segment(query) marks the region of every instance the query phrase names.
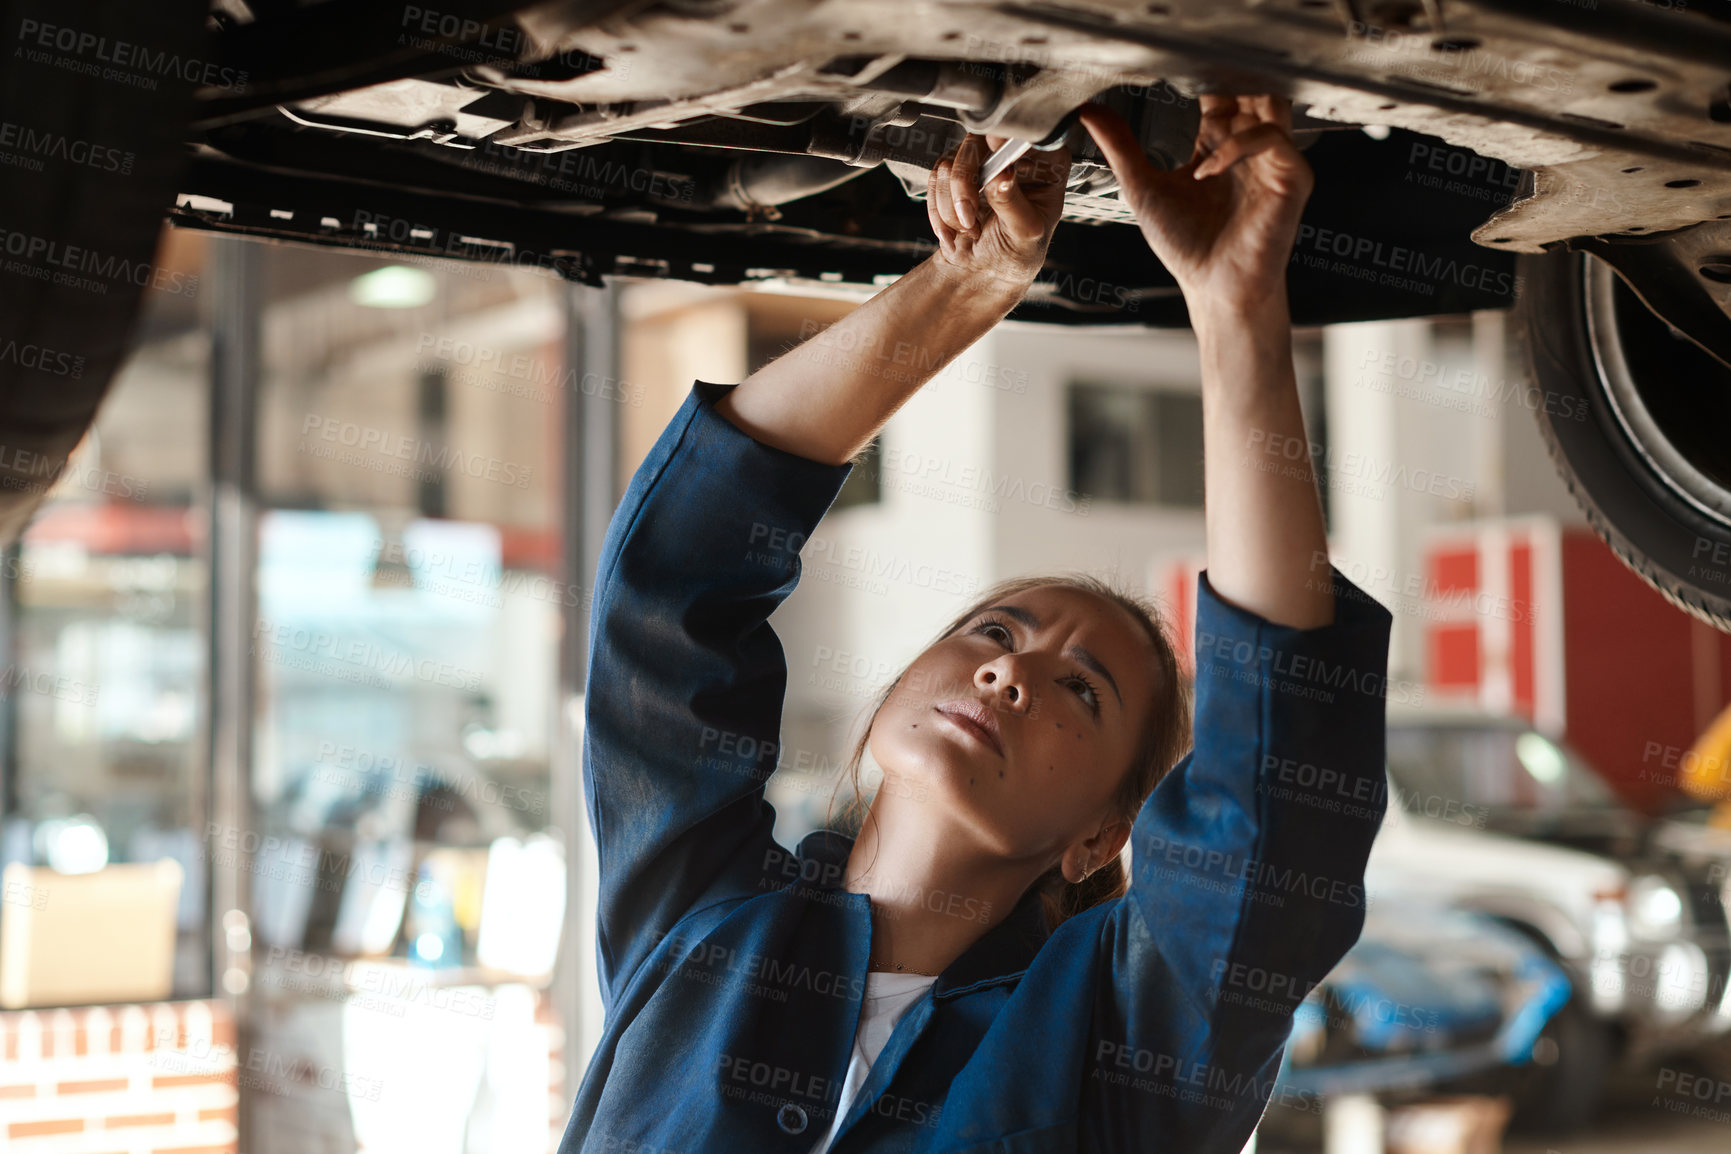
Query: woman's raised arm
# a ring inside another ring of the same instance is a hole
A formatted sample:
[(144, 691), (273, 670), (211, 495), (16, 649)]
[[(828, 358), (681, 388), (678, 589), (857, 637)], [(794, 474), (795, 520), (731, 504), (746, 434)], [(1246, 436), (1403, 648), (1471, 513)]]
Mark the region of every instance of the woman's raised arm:
[(1124, 120), (1103, 107), (1089, 106), (1082, 118), (1106, 155), (1151, 247), (1179, 283), (1200, 345), (1204, 418), (1206, 552), (1209, 580), (1221, 598), (1276, 623), (1306, 629), (1333, 620), (1333, 584), (1316, 559), (1327, 555), (1324, 523), (1308, 450), (1288, 457), (1287, 445), (1307, 446), (1292, 361), (1290, 322), (1285, 277), (1300, 216), (1313, 185), (1313, 173), (1291, 140), (1291, 105), (1279, 96), (1201, 96), (1202, 121), (1190, 166), (1165, 173), (1149, 163)]
[(1000, 138), (971, 135), (934, 169), (929, 186), (928, 212), (940, 251), (831, 327), (748, 377), (718, 407), (719, 412), (759, 442), (817, 461), (840, 465), (855, 456), (913, 393), (1001, 320), (1021, 299), (1039, 272), (1061, 212), (1070, 162), (1068, 150), (1029, 153), (980, 195), (978, 170)]
[[(1006, 314), (1036, 276), (1060, 211), (1067, 154), (1028, 162), (1016, 187), (993, 189), (982, 212), (974, 184), (986, 141), (974, 136), (938, 169), (930, 207), (941, 251), (835, 326), (731, 389), (700, 382), (641, 464), (610, 524), (597, 574), (586, 716), (584, 785), (599, 859), (598, 951), (604, 995), (609, 1004), (688, 913), (759, 892), (764, 881), (783, 883), (789, 860), (773, 841), (773, 812), (763, 801), (764, 782), (777, 766), (787, 662), (767, 618), (795, 587), (799, 552), (846, 477), (844, 465), (915, 390)], [(966, 192), (951, 195), (951, 170)]]
[[(1232, 1085), (1219, 1110), (1192, 1110), (1171, 1140), (1180, 1147), (1241, 1145), (1269, 1098), (1296, 1005), (1358, 939), (1364, 916), (1363, 869), (1385, 808), (1384, 719), (1390, 613), (1328, 565), (1324, 526), (1308, 453), (1286, 456), (1287, 438), (1305, 438), (1291, 360), (1285, 277), (1297, 223), (1313, 177), (1291, 142), (1289, 105), (1277, 97), (1202, 96), (1202, 127), (1190, 162), (1164, 173), (1148, 163), (1122, 119), (1094, 106), (1082, 115), (1115, 171), (1148, 241), (1182, 287), (1202, 351), (1208, 565), (1197, 595), (1194, 749), (1154, 790), (1133, 823), (1131, 894), (1114, 912), (1117, 1015), (1095, 1022), (1102, 1043), (1165, 1054), (1175, 1027), (1186, 1041), (1178, 1067), (1203, 1062), (1210, 1086)], [(1165, 1099), (1143, 1095), (1150, 1117)]]

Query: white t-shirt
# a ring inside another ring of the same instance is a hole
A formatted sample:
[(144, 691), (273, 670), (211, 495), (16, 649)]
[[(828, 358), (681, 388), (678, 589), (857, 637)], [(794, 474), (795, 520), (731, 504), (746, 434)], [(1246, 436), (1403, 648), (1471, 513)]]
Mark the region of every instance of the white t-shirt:
[(886, 1044), (899, 1018), (937, 978), (931, 976), (870, 971), (866, 976), (865, 987), (854, 1047), (832, 1125), (829, 1130), (813, 1148), (810, 1154), (825, 1154), (868, 1075), (871, 1066)]

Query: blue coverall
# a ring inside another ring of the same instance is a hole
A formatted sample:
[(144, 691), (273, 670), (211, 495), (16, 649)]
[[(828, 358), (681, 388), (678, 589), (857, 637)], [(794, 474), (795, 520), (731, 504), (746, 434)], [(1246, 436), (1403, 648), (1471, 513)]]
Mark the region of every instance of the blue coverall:
[[(760, 445), (713, 409), (726, 387), (699, 381), (637, 472), (608, 530), (593, 604), (584, 755), (586, 795), (600, 863), (598, 962), (607, 1019), (560, 1146), (560, 1154), (806, 1154), (832, 1121), (857, 1025), (871, 936), (869, 898), (841, 886), (850, 841), (832, 832), (812, 833), (792, 852), (776, 843), (763, 785), (775, 766), (787, 669), (768, 617), (798, 581), (797, 549), (830, 506), (849, 471)], [(1049, 935), (1031, 894), (950, 965), (902, 1017), (851, 1108), (831, 1154), (1103, 1152), (1238, 1154), (1268, 1104), (1296, 1004), (1356, 941), (1364, 919), (1363, 869), (1384, 810), (1384, 700), (1390, 614), (1333, 568), (1335, 622), (1309, 631), (1280, 626), (1223, 602), (1198, 578), (1194, 748), (1149, 796), (1133, 824), (1131, 892), (1069, 919)]]

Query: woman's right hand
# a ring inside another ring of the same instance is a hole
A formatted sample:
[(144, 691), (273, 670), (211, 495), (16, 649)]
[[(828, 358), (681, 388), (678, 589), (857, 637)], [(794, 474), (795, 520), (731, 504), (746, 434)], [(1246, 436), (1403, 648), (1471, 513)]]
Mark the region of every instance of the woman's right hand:
[(1285, 277), (1303, 207), (1314, 185), (1314, 173), (1292, 140), (1290, 101), (1271, 95), (1235, 96), (1205, 94), (1200, 97), (1201, 121), (1191, 161), (1176, 170), (1162, 171), (1147, 158), (1128, 123), (1117, 112), (1097, 103), (1085, 106), (1080, 116), (1110, 165), (1150, 247), (1179, 284), (1193, 309), (1204, 303), (1244, 308), (1284, 299)]
[(952, 272), (966, 276), (982, 274), (1019, 297), (1037, 278), (1061, 215), (1071, 160), (1067, 147), (1048, 152), (1031, 151), (981, 191), (978, 175), (991, 154), (1006, 138), (969, 133), (953, 152), (934, 166), (928, 185), (928, 215), (940, 249), (935, 259)]

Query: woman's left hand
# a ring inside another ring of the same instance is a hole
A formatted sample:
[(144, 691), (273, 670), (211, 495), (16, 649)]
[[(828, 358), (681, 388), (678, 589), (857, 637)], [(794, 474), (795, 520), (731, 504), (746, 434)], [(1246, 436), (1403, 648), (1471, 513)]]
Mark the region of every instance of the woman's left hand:
[(928, 215), (940, 247), (935, 259), (959, 273), (984, 275), (1024, 292), (1042, 269), (1051, 238), (1061, 215), (1071, 158), (1067, 147), (1048, 152), (1029, 150), (1012, 168), (993, 180), (983, 194), (979, 187), (980, 169), (1005, 138), (970, 133), (952, 154), (935, 166), (928, 184)]
[(1285, 280), (1302, 210), (1314, 186), (1314, 174), (1292, 139), (1290, 101), (1274, 95), (1235, 96), (1208, 94), (1200, 96), (1201, 119), (1192, 157), (1183, 167), (1163, 172), (1149, 161), (1123, 117), (1102, 105), (1085, 106), (1081, 118), (1108, 161), (1151, 249), (1179, 284), (1190, 307), (1218, 303), (1243, 307), (1284, 299)]

